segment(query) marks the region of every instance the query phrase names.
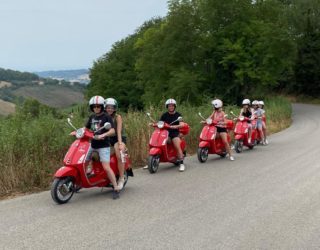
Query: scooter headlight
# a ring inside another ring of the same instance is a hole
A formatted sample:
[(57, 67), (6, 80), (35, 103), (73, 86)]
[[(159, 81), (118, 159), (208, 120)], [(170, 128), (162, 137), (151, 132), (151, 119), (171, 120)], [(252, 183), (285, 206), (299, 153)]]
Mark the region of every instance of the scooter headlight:
[(161, 129), (164, 127), (164, 122), (163, 121), (159, 121), (157, 124), (157, 127)]
[(244, 116), (240, 116), (239, 119), (241, 121), (245, 120), (244, 119)]
[(84, 135), (85, 131), (83, 128), (81, 128), (77, 130), (76, 133), (76, 137), (77, 139), (81, 139)]
[(209, 125), (213, 124), (212, 123), (212, 119), (211, 118), (207, 118), (209, 119), (206, 119), (206, 123)]

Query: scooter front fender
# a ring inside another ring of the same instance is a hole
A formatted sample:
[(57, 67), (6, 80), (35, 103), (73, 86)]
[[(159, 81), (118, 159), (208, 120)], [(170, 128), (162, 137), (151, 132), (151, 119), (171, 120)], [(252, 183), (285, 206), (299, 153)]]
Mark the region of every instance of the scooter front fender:
[(151, 148), (149, 152), (149, 155), (161, 155), (162, 152), (160, 148), (154, 148), (156, 147), (152, 148)]
[(238, 134), (236, 135), (235, 135), (234, 139), (236, 140), (240, 140), (244, 138), (244, 135)]
[(76, 169), (72, 167), (66, 166), (64, 166), (57, 170), (57, 171), (54, 176), (58, 178), (69, 176), (73, 176), (75, 178), (77, 177), (78, 173)]
[(207, 141), (201, 141), (199, 144), (199, 148), (205, 148), (205, 147), (209, 148), (210, 147), (210, 143)]

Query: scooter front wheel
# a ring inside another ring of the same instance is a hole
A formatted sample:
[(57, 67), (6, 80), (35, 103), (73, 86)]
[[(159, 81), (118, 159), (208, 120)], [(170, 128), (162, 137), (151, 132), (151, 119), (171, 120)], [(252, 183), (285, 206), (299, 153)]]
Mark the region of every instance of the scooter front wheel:
[(150, 155), (148, 159), (148, 169), (151, 174), (156, 173), (158, 169), (159, 165), (160, 157), (159, 155)]
[(241, 153), (243, 150), (243, 141), (241, 140), (236, 140), (234, 146), (235, 150), (237, 153)]
[(51, 194), (52, 198), (56, 203), (61, 204), (67, 203), (72, 197), (75, 191), (75, 187), (73, 179), (70, 177), (67, 177), (63, 178), (55, 178), (52, 184), (51, 190)]
[(209, 150), (207, 147), (199, 147), (197, 151), (198, 160), (202, 163), (206, 162), (208, 158), (208, 154)]

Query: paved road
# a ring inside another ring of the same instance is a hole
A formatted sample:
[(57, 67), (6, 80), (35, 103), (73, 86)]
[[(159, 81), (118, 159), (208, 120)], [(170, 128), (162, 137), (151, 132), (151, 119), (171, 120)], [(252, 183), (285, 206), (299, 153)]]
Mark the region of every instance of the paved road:
[(232, 162), (212, 155), (205, 164), (199, 164), (195, 156), (186, 159), (187, 171), (179, 174), (176, 167), (168, 165), (161, 167), (157, 174), (151, 175), (145, 170), (136, 170), (134, 178), (130, 179), (125, 191), (119, 200), (113, 201), (109, 190), (91, 189), (82, 191), (74, 196), (68, 204), (62, 205), (53, 204), (49, 191), (0, 202), (0, 249), (320, 249), (320, 165), (319, 161), (320, 131), (320, 106), (294, 104), (293, 124), (289, 129), (271, 136), (269, 145), (256, 147), (253, 151), (246, 151), (236, 155), (236, 161)]

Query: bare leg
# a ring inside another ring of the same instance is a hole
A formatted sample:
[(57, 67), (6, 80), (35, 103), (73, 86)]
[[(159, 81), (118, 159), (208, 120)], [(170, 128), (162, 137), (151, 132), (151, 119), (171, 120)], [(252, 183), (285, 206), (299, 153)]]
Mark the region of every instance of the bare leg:
[(115, 191), (119, 191), (118, 185), (117, 185), (115, 176), (113, 170), (111, 168), (109, 163), (107, 162), (102, 162), (102, 165), (107, 174), (109, 179), (111, 182), (113, 186)]
[(178, 154), (178, 158), (181, 159), (183, 159), (183, 153), (181, 149), (181, 144), (180, 146), (181, 142), (181, 139), (178, 137), (176, 137), (172, 139), (173, 144)]
[(231, 160), (233, 159), (233, 158), (230, 146), (227, 139), (227, 133), (223, 132), (221, 133), (219, 133), (222, 140), (228, 153)]
[(121, 160), (121, 157), (119, 147), (119, 143), (117, 143), (119, 142), (115, 143), (114, 147), (117, 159), (119, 174), (120, 178), (123, 178), (124, 176), (124, 165)]
[(181, 149), (181, 139), (178, 137), (176, 137), (172, 139), (174, 146), (178, 154), (179, 166), (179, 171), (182, 172), (185, 170), (185, 165), (183, 163), (183, 153)]

